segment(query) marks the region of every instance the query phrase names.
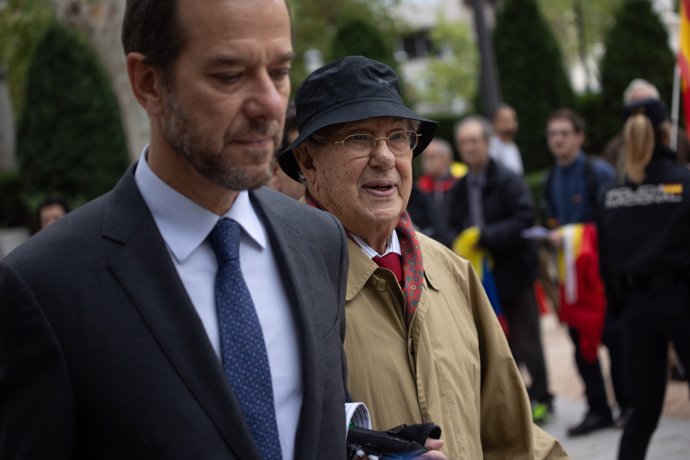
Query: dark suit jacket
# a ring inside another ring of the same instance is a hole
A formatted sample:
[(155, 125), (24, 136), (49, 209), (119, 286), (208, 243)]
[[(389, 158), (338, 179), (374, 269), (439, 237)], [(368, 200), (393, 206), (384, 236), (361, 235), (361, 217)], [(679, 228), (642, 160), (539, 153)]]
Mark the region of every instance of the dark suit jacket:
[[(78, 209), (28, 241), (0, 263), (0, 457), (4, 459), (259, 459), (236, 401), (199, 318), (181, 282), (159, 231), (133, 180), (134, 167), (129, 169), (113, 191)], [(341, 225), (331, 216), (264, 188), (249, 193), (267, 228), (299, 329), (304, 395), (295, 450), (297, 459), (345, 458), (345, 376), (342, 343), (344, 335), (343, 311), (347, 272), (347, 247)]]
[[(529, 190), (520, 176), (491, 160), (488, 165), (486, 181), (482, 196), (483, 212), (485, 224), (481, 229), (480, 245), (491, 253), (495, 263), (494, 274), (500, 299), (507, 302), (519, 294), (526, 286), (530, 286), (536, 277), (537, 259), (535, 246), (521, 237), (521, 231), (533, 225), (534, 220), (533, 201)], [(453, 188), (449, 200), (449, 226), (455, 238), (462, 230), (471, 226), (470, 221), (467, 176), (463, 176)]]

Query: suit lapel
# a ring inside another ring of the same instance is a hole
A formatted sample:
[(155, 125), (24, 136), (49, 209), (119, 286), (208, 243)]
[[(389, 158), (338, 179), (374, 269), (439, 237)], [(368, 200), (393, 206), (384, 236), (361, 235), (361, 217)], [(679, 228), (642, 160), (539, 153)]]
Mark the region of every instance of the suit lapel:
[(110, 268), (173, 366), (215, 425), (237, 457), (244, 459), (260, 459), (251, 441), (251, 436), (228, 384), (201, 322), (180, 280), (164, 242), (147, 207), (136, 188), (131, 168), (112, 193), (112, 204), (106, 207), (103, 233), (104, 237), (120, 242), (123, 246), (121, 253), (111, 261)]
[(313, 441), (319, 438), (323, 392), (320, 384), (323, 380), (321, 365), (318, 365), (317, 354), (320, 338), (314, 323), (314, 312), (309, 308), (314, 304), (304, 280), (300, 275), (309, 264), (309, 260), (305, 255), (309, 254), (309, 246), (302, 236), (298, 227), (292, 225), (293, 219), (283, 214), (284, 209), (272, 201), (269, 192), (264, 189), (259, 189), (250, 193), (253, 204), (263, 218), (282, 278), (298, 328), (301, 354), (303, 387), (303, 402), (298, 427), (295, 451), (305, 458), (310, 458), (316, 455), (316, 445)]

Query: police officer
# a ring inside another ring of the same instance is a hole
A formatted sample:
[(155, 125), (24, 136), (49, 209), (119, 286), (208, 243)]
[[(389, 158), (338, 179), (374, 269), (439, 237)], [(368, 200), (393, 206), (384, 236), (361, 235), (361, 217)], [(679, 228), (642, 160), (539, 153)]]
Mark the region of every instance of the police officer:
[(620, 319), (626, 360), (626, 373), (632, 400), (632, 413), (625, 427), (619, 448), (618, 459), (643, 459), (662, 410), (667, 380), (667, 343), (673, 341), (680, 360), (686, 368), (690, 367), (690, 171), (674, 162), (668, 143), (670, 136), (670, 125), (664, 103), (658, 100), (646, 99), (626, 106), (626, 120), (624, 128), (624, 176), (599, 194), (599, 235), (602, 270), (606, 275), (609, 306)]

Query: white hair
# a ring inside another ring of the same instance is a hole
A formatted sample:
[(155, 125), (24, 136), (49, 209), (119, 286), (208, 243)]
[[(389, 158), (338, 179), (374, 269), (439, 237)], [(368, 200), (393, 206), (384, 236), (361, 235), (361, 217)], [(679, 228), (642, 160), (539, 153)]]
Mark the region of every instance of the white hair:
[(632, 80), (626, 88), (624, 92), (623, 99), (624, 104), (628, 104), (635, 101), (632, 99), (634, 91), (641, 90), (645, 90), (649, 94), (649, 98), (659, 100), (660, 96), (659, 92), (655, 85), (648, 81), (641, 78), (637, 78)]

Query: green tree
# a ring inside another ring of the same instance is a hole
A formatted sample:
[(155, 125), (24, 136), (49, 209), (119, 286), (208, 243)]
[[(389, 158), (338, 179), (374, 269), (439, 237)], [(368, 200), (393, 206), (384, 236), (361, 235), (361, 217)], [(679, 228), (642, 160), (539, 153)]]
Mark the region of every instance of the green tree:
[[(581, 0), (538, 0), (539, 6), (551, 28), (558, 31), (556, 37), (568, 63), (573, 63), (583, 58), (582, 53), (589, 57), (594, 51), (596, 46), (603, 42), (606, 31), (611, 27), (615, 20), (614, 15), (624, 0), (599, 0), (595, 1)], [(598, 79), (598, 75), (591, 75), (594, 81)]]
[(27, 74), (25, 107), (19, 122), (17, 148), (20, 172), (27, 193), (38, 194), (53, 191), (63, 193), (77, 203), (91, 198), (110, 189), (129, 163), (117, 105), (108, 79), (93, 53), (79, 35), (57, 24), (52, 24), (38, 45)]
[(502, 90), (503, 100), (515, 108), (519, 118), (520, 128), (516, 141), (520, 149), (526, 170), (531, 171), (546, 167), (551, 164), (552, 160), (546, 148), (544, 136), (544, 123), (548, 114), (557, 108), (574, 105), (574, 95), (565, 71), (561, 53), (553, 34), (543, 18), (535, 0), (506, 0), (502, 8), (497, 14), (493, 38), (497, 64)]
[(4, 2), (0, 1), (0, 61), (7, 69), (10, 94), (16, 113), (21, 113), (23, 105), (24, 85), (27, 69), (37, 43), (41, 38), (52, 20), (52, 13), (49, 6), (45, 0), (8, 0)]
[(601, 81), (601, 92), (599, 110), (594, 112), (595, 118), (589, 121), (592, 125), (589, 131), (592, 150), (598, 151), (622, 126), (621, 115), (624, 90), (634, 78), (644, 78), (657, 86), (664, 101), (669, 104), (671, 100), (675, 57), (668, 44), (668, 35), (666, 29), (651, 4), (650, 0), (626, 0), (616, 14), (615, 23), (607, 33), (605, 41), (605, 52), (600, 63)]
[(478, 58), (476, 46), (470, 27), (465, 22), (449, 22), (440, 17), (431, 32), (430, 37), (434, 47), (439, 52), (434, 56), (429, 57), (421, 74), (414, 79), (415, 99), (434, 104), (448, 105), (456, 101), (468, 102), (476, 91)]
[[(320, 51), (326, 61), (330, 57), (334, 38), (337, 33), (344, 16), (366, 18), (371, 25), (375, 25), (383, 34), (386, 40), (393, 40), (396, 28), (394, 20), (390, 17), (389, 8), (401, 0), (288, 0), (293, 22), (293, 44), (296, 52), (291, 79), (295, 88), (308, 74), (304, 61), (305, 51), (312, 49)], [(359, 53), (369, 56), (373, 53), (374, 49), (366, 48)]]
[(365, 15), (355, 12), (347, 12), (339, 16), (335, 25), (336, 32), (332, 40), (326, 57), (327, 61), (350, 55), (363, 55), (387, 64), (393, 68), (397, 65), (393, 57), (394, 44), (389, 35), (384, 33), (378, 25)]

